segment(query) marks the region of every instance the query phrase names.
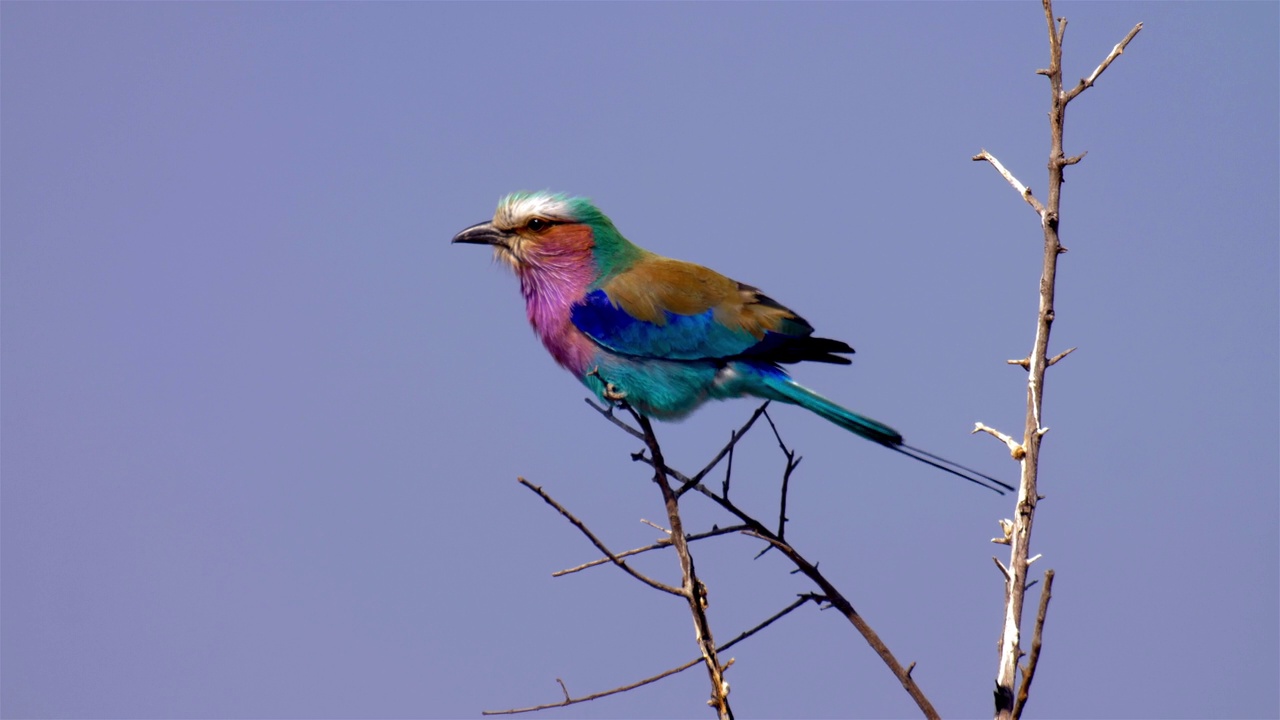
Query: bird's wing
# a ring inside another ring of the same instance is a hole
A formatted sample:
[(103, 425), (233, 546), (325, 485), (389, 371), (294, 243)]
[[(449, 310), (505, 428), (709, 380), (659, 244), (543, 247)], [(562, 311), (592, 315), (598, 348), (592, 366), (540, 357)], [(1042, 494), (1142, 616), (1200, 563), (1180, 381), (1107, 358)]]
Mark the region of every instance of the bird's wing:
[(596, 342), (614, 352), (640, 357), (674, 360), (725, 360), (733, 358), (754, 359), (771, 363), (791, 363), (806, 360), (847, 364), (849, 360), (832, 353), (850, 353), (854, 351), (844, 342), (812, 337), (813, 327), (801, 317), (749, 285), (739, 283), (702, 266), (670, 259), (649, 257), (602, 284), (572, 307), (571, 322)]

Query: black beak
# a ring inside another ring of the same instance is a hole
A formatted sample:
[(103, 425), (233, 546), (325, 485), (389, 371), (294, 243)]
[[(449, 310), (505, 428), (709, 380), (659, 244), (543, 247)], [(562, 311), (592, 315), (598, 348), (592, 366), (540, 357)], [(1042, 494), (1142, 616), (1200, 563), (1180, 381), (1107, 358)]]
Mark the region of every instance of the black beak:
[(452, 243), (481, 244), (500, 246), (506, 247), (506, 234), (494, 227), (491, 222), (483, 222), (464, 229), (452, 238)]

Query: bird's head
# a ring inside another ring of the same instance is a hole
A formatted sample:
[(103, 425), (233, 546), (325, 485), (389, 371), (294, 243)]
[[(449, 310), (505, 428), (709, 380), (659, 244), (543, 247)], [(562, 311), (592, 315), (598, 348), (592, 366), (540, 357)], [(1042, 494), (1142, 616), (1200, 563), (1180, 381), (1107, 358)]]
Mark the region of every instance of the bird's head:
[(519, 274), (559, 268), (571, 263), (594, 262), (597, 270), (607, 273), (621, 262), (629, 261), (641, 251), (621, 236), (608, 217), (587, 199), (546, 192), (516, 192), (500, 200), (493, 219), (464, 229), (452, 239), (453, 243), (486, 244), (494, 247), (495, 257), (511, 267)]

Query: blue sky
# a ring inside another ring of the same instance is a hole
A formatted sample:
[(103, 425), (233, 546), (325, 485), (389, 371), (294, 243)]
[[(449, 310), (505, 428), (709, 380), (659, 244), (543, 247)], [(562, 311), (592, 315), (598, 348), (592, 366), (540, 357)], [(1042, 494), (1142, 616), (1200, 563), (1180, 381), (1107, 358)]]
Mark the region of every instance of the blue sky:
[[(552, 363), (527, 327), (515, 281), (480, 249), (447, 243), (511, 190), (548, 188), (593, 197), (634, 242), (753, 283), (858, 350), (852, 367), (796, 367), (801, 382), (901, 430), (911, 443), (1013, 479), (1017, 468), (993, 439), (967, 434), (975, 420), (1015, 433), (1022, 424), (1025, 376), (1003, 361), (1027, 354), (1033, 333), (1041, 242), (1035, 215), (975, 153), (986, 147), (1042, 197), (1048, 144), (1047, 40), (1039, 4), (3, 3), (0, 7), (0, 193), (3, 403), (0, 502), (0, 713), (7, 717), (460, 717), (559, 698), (558, 676), (576, 695), (623, 684), (694, 656), (687, 608), (608, 568), (554, 580), (549, 573), (595, 557), (579, 534), (514, 479), (541, 484), (618, 550), (651, 542), (663, 509), (630, 441), (583, 406), (584, 389)], [(1090, 152), (1067, 176), (1053, 350), (1080, 347), (1048, 376), (1040, 507), (1032, 549), (1058, 577), (1029, 712), (1044, 717), (1276, 717), (1280, 663), (1280, 415), (1278, 6), (1273, 3), (1067, 3), (1066, 78), (1084, 77), (1138, 20), (1146, 25), (1127, 53), (1068, 110), (1067, 152)], [(901, 459), (795, 408), (776, 409), (782, 433), (806, 457), (792, 485), (789, 537), (842, 587), (946, 716), (988, 715), (1003, 592), (989, 540), (1014, 503)], [(808, 607), (732, 650), (732, 703), (742, 717), (913, 716), (912, 702), (843, 618)], [(746, 538), (725, 537), (696, 546), (717, 634), (726, 640), (812, 588)], [(693, 671), (631, 694), (553, 713), (558, 717), (700, 717), (707, 692), (705, 672)], [(658, 426), (673, 466), (696, 468), (753, 408), (744, 400), (707, 407), (685, 423)], [(783, 461), (770, 437), (759, 433), (735, 457), (735, 494), (770, 516)], [(726, 517), (692, 499), (686, 526), (702, 530)], [(654, 556), (639, 567), (673, 582), (675, 559)]]

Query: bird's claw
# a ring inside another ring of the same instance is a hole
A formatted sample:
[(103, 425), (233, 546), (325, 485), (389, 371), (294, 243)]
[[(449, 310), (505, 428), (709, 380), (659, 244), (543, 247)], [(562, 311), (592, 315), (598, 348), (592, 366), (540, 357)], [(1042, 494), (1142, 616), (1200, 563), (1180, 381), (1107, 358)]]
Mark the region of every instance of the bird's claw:
[(603, 378), (600, 373), (597, 366), (587, 373), (588, 377), (595, 377), (600, 380), (603, 385), (601, 393), (601, 398), (612, 404), (620, 406), (624, 404), (627, 396), (626, 392), (617, 386)]
[(604, 399), (614, 403), (620, 404), (624, 402), (627, 396), (626, 393), (610, 382), (605, 382), (602, 396)]

